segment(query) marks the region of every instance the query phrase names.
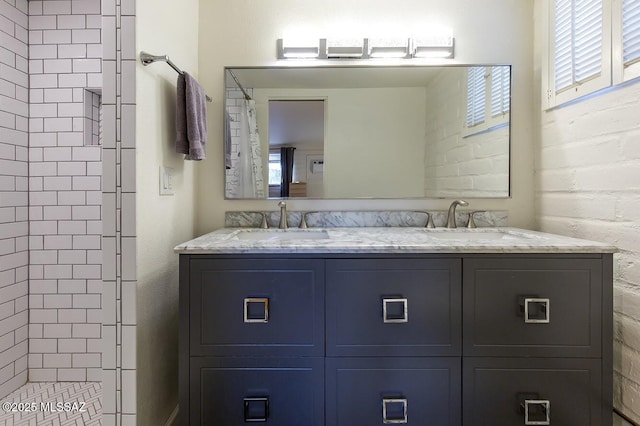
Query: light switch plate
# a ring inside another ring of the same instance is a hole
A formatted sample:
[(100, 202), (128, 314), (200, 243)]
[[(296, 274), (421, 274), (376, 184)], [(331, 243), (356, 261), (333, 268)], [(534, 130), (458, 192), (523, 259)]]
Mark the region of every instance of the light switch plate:
[(169, 167), (164, 166), (160, 166), (159, 181), (159, 191), (160, 195), (174, 195), (174, 184), (173, 180), (174, 174), (174, 169)]

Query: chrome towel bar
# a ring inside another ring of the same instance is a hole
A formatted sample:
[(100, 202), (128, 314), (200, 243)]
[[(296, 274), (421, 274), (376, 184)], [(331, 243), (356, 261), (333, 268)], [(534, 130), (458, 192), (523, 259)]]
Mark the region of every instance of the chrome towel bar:
[[(168, 55), (153, 55), (143, 51), (140, 51), (140, 60), (143, 65), (146, 66), (153, 63), (158, 61), (165, 62), (179, 74), (184, 74), (184, 72), (171, 61)], [(212, 102), (212, 98), (206, 95), (207, 102)]]

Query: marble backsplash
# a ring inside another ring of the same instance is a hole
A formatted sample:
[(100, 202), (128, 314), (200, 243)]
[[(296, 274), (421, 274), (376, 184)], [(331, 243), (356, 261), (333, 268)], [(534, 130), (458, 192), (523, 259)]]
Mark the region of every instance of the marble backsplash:
[[(417, 211), (315, 211), (309, 212), (289, 211), (287, 215), (289, 227), (298, 227), (303, 213), (307, 213), (306, 220), (309, 228), (371, 227), (425, 227), (428, 217), (427, 212)], [(256, 211), (227, 211), (225, 215), (225, 227), (259, 227), (262, 221), (262, 212)], [(508, 218), (506, 211), (484, 211), (474, 214), (474, 221), (478, 227), (502, 227), (507, 226)], [(433, 220), (436, 227), (445, 227), (447, 219), (447, 211), (432, 211)], [(270, 228), (277, 228), (280, 220), (280, 211), (265, 211), (268, 224)], [(464, 227), (468, 223), (469, 211), (460, 210), (456, 211), (456, 222), (459, 227)]]

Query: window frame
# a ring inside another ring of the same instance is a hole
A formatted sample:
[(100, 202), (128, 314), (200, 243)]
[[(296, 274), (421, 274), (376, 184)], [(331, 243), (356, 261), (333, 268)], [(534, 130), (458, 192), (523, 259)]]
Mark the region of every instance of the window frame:
[(556, 91), (555, 82), (555, 24), (556, 20), (555, 13), (555, 0), (545, 0), (543, 14), (549, 19), (542, 19), (547, 24), (543, 29), (547, 51), (543, 56), (542, 79), (542, 106), (544, 110), (553, 108), (608, 87), (612, 85), (612, 0), (602, 0), (602, 42), (601, 69), (600, 74), (581, 83), (577, 83), (559, 92)]
[(636, 60), (629, 65), (625, 65), (624, 60), (623, 29), (623, 0), (613, 0), (612, 3), (612, 52), (613, 84), (620, 84), (634, 79), (640, 77), (640, 60)]

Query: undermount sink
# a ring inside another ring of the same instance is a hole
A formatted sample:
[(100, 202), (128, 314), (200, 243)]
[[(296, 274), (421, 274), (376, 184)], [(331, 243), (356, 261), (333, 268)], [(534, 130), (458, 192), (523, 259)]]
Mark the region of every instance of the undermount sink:
[(497, 240), (512, 237), (508, 234), (503, 232), (487, 231), (466, 231), (461, 230), (457, 231), (428, 231), (427, 235), (436, 239), (453, 240), (462, 240), (466, 241), (473, 240)]
[(308, 240), (329, 239), (329, 234), (325, 231), (287, 230), (274, 229), (272, 230), (244, 230), (239, 232), (236, 236), (238, 239), (256, 241), (275, 241), (298, 240)]

